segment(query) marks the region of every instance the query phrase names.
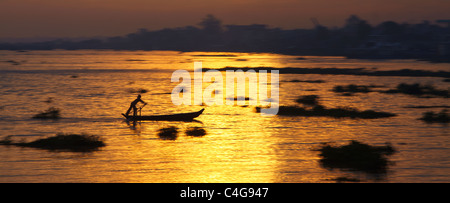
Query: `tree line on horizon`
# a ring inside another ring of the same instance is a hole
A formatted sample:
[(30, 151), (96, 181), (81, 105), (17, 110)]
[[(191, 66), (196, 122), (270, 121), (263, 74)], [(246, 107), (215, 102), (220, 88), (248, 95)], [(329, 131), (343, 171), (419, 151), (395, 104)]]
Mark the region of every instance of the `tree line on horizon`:
[(79, 41), (63, 39), (31, 43), (0, 43), (0, 50), (42, 50), (65, 49), (69, 50), (90, 49), (137, 50), (165, 50), (188, 51), (216, 51), (239, 52), (266, 52), (299, 55), (315, 55), (344, 56), (360, 58), (414, 58), (418, 59), (435, 58), (448, 58), (450, 53), (449, 47), (450, 41), (450, 28), (437, 25), (426, 21), (416, 24), (399, 23), (392, 21), (386, 21), (374, 26), (355, 15), (350, 16), (342, 27), (330, 28), (319, 24), (316, 19), (311, 19), (316, 27), (312, 29), (297, 29), (285, 30), (278, 28), (272, 28), (263, 24), (241, 25), (223, 25), (221, 21), (212, 15), (208, 15), (196, 26), (190, 26), (175, 28), (168, 28), (152, 31), (143, 28), (124, 36), (119, 36), (100, 39), (90, 39)]

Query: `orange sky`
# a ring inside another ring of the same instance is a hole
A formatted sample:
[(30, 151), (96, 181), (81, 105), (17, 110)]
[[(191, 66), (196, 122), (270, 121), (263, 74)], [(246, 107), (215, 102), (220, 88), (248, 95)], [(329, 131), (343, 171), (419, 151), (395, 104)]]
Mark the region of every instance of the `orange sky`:
[(450, 19), (450, 0), (445, 0), (0, 0), (0, 38), (55, 37), (83, 37), (124, 35), (135, 31), (139, 28), (146, 28), (150, 30), (156, 30), (168, 27), (178, 27), (197, 24), (206, 14), (212, 14), (222, 20), (224, 24), (247, 24), (258, 23), (287, 29), (296, 28), (309, 28), (314, 27), (309, 18), (316, 17), (322, 25), (330, 27), (342, 26), (349, 15), (354, 14), (374, 25), (387, 20), (393, 20), (399, 22), (418, 23), (424, 20)]

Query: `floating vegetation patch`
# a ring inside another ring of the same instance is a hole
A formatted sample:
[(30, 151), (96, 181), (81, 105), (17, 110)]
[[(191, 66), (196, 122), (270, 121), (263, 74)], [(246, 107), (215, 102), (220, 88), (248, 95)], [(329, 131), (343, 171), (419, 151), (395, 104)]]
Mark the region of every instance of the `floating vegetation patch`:
[[(352, 118), (371, 119), (391, 117), (396, 116), (396, 114), (385, 112), (381, 112), (370, 110), (361, 111), (354, 108), (348, 107), (327, 108), (319, 103), (317, 95), (308, 95), (302, 96), (296, 100), (297, 103), (304, 104), (305, 107), (293, 106), (279, 106), (277, 115), (282, 116), (293, 116), (316, 117), (322, 117), (345, 118)], [(261, 107), (255, 107), (256, 112), (261, 112)]]
[(325, 81), (323, 80), (301, 80), (295, 79), (293, 80), (287, 81), (283, 81), (286, 82), (301, 83), (325, 83)]
[[(311, 109), (307, 109), (302, 107), (294, 106), (279, 106), (279, 110), (277, 115), (284, 116), (293, 116), (316, 117), (322, 117), (345, 118), (350, 118), (371, 119), (391, 117), (396, 116), (396, 114), (385, 112), (379, 112), (371, 110), (360, 111), (356, 109), (348, 107), (344, 107), (332, 108), (329, 109), (321, 105), (317, 105)], [(256, 107), (259, 112), (261, 107)]]
[(206, 135), (206, 131), (201, 127), (194, 127), (187, 129), (185, 133), (187, 134), (185, 135), (197, 137), (201, 137), (205, 135)]
[(194, 57), (238, 57), (238, 55), (230, 54), (199, 54), (195, 55), (191, 55)]
[(422, 85), (418, 83), (411, 84), (401, 83), (395, 88), (397, 89), (393, 89), (383, 92), (386, 93), (399, 93), (421, 97), (440, 97), (449, 98), (450, 96), (450, 91), (448, 90), (440, 90), (431, 85)]
[(384, 146), (372, 146), (353, 140), (348, 145), (338, 146), (332, 146), (328, 144), (324, 144), (317, 150), (321, 152), (319, 155), (321, 158), (320, 163), (326, 168), (337, 168), (354, 170), (372, 173), (385, 173), (390, 163), (386, 157), (391, 155), (397, 151), (388, 143)]
[(423, 116), (419, 119), (422, 120), (429, 123), (449, 123), (450, 121), (450, 115), (446, 112), (448, 112), (447, 109), (445, 109), (438, 113), (435, 113), (431, 111), (423, 113)]
[(23, 147), (29, 147), (36, 148), (59, 151), (63, 151), (84, 152), (94, 151), (101, 147), (106, 146), (104, 142), (100, 137), (95, 135), (79, 134), (66, 134), (60, 133), (55, 136), (36, 140), (31, 142), (14, 142), (10, 140), (11, 136), (9, 136), (4, 139), (0, 141), (0, 144), (5, 145), (11, 145)]
[(17, 61), (13, 60), (6, 60), (8, 61), (3, 61), (1, 62), (9, 63), (13, 65), (20, 65), (21, 63)]
[(54, 107), (50, 107), (50, 108), (43, 112), (39, 113), (32, 117), (32, 118), (37, 119), (59, 119), (60, 117), (60, 110)]
[(316, 95), (304, 95), (306, 96), (301, 96), (297, 99), (295, 101), (300, 104), (309, 105), (314, 106), (319, 104), (318, 98), (320, 97)]
[(166, 140), (175, 140), (177, 139), (178, 129), (177, 127), (171, 126), (170, 127), (164, 128), (159, 129), (158, 131), (158, 135), (161, 139)]
[(351, 84), (350, 85), (346, 85), (344, 86), (338, 85), (333, 88), (332, 91), (338, 93), (365, 93), (372, 92), (371, 88), (374, 86), (359, 85)]
[(0, 145), (12, 145), (12, 142), (11, 137), (13, 136), (8, 136), (4, 138), (5, 139), (0, 140)]

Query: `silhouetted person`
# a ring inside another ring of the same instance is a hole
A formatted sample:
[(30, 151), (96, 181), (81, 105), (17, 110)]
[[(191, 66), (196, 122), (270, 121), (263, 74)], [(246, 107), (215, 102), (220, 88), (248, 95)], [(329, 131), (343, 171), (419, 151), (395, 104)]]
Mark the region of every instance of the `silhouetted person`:
[(140, 93), (137, 97), (137, 99), (136, 99), (132, 102), (131, 102), (130, 106), (125, 115), (128, 116), (131, 110), (133, 109), (133, 116), (137, 116), (137, 109), (136, 104), (139, 102), (144, 103), (146, 105), (147, 103), (142, 100), (141, 101), (141, 97)]

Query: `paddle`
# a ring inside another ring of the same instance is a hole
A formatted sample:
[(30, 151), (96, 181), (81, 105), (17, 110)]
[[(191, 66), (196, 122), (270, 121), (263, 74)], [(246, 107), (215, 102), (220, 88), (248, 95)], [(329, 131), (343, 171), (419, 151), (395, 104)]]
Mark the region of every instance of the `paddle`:
[(140, 106), (138, 110), (139, 112), (139, 116), (141, 116), (141, 114), (142, 108), (146, 106), (147, 104), (148, 103), (144, 103), (141, 107)]

